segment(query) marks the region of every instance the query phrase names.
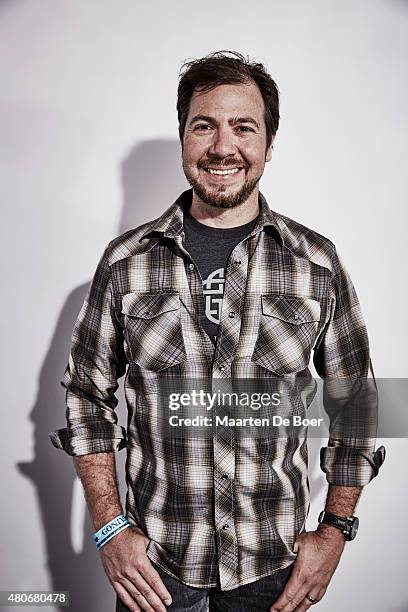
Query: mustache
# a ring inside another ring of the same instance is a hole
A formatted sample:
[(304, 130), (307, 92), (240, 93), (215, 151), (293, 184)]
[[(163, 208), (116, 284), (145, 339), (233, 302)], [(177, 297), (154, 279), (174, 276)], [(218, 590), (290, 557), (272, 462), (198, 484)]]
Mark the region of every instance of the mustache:
[(208, 159), (209, 160), (200, 161), (197, 165), (199, 169), (203, 168), (211, 167), (215, 168), (220, 169), (231, 167), (240, 167), (247, 168), (247, 164), (240, 160), (232, 160)]

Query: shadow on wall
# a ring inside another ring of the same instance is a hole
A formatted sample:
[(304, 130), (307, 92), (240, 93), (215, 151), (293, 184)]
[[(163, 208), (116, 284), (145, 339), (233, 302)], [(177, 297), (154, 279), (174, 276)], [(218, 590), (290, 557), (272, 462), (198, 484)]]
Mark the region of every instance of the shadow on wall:
[[(115, 608), (116, 595), (105, 574), (92, 538), (93, 527), (87, 512), (84, 528), (83, 547), (79, 552), (74, 551), (70, 531), (73, 493), (76, 476), (72, 460), (69, 456), (53, 447), (48, 435), (50, 431), (65, 427), (65, 391), (60, 385), (68, 359), (72, 329), (86, 294), (88, 283), (76, 288), (70, 293), (60, 314), (54, 334), (40, 371), (38, 392), (35, 404), (31, 412), (35, 436), (34, 459), (31, 463), (17, 463), (18, 470), (33, 482), (36, 489), (47, 553), (47, 568), (50, 574), (49, 589), (70, 591), (70, 609), (76, 612), (112, 612)], [(169, 206), (187, 186), (181, 166), (179, 142), (171, 140), (156, 140), (141, 143), (133, 148), (122, 164), (123, 205), (117, 235), (158, 216)], [(119, 416), (126, 409), (121, 401), (117, 411)], [(118, 453), (118, 465), (124, 461), (124, 453)], [(95, 269), (97, 261), (102, 253), (95, 253)], [(65, 607), (54, 607), (64, 612)]]

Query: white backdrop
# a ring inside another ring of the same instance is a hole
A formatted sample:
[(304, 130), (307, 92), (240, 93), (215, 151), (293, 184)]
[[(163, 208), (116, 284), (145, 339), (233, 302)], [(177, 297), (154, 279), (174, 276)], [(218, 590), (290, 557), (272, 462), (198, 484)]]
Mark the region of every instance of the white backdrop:
[[(271, 207), (332, 238), (355, 283), (369, 330), (375, 372), (378, 377), (406, 377), (406, 287), (402, 280), (406, 265), (405, 210), (406, 195), (408, 4), (407, 0), (310, 0), (306, 3), (272, 0), (190, 3), (178, 1), (134, 2), (127, 0), (0, 1), (0, 69), (1, 73), (0, 160), (2, 280), (1, 321), (2, 331), (1, 474), (2, 480), (0, 589), (69, 589), (74, 612), (112, 612), (115, 598), (91, 539), (92, 531), (70, 458), (50, 444), (47, 432), (65, 425), (64, 393), (59, 384), (67, 359), (71, 329), (104, 246), (115, 236), (161, 214), (187, 185), (181, 171), (175, 106), (178, 71), (183, 61), (219, 49), (235, 49), (265, 62), (281, 91), (281, 125), (261, 187)], [(388, 455), (379, 477), (368, 486), (357, 509), (362, 524), (356, 541), (348, 545), (324, 601), (316, 608), (323, 612), (408, 611), (405, 510), (408, 499), (405, 476), (407, 440), (386, 440)], [(312, 471), (313, 500), (308, 527), (313, 528), (323, 501), (324, 479), (316, 466)], [(316, 465), (317, 445), (311, 444), (311, 464)], [(122, 486), (124, 451), (118, 455)], [(124, 424), (123, 401), (118, 411)]]

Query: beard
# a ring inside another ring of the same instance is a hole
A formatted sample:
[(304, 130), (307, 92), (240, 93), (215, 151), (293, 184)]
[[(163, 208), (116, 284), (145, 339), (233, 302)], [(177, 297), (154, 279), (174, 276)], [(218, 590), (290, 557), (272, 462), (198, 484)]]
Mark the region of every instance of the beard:
[(245, 202), (253, 192), (261, 177), (260, 176), (244, 183), (244, 185), (238, 191), (230, 193), (226, 193), (226, 191), (229, 187), (221, 185), (210, 190), (206, 189), (203, 184), (190, 174), (189, 170), (183, 162), (183, 167), (184, 173), (188, 182), (196, 194), (204, 203), (216, 208), (223, 208), (223, 209), (236, 207)]

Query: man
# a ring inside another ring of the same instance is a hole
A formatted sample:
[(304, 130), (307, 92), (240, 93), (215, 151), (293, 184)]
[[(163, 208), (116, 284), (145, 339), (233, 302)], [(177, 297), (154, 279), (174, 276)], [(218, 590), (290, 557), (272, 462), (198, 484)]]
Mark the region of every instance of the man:
[[(227, 427), (211, 427), (212, 436), (167, 436), (159, 430), (161, 385), (178, 381), (205, 381), (258, 380), (294, 383), (312, 379), (308, 366), (312, 349), (315, 368), (322, 379), (366, 380), (370, 370), (368, 339), (355, 291), (329, 239), (270, 209), (258, 187), (266, 162), (270, 161), (280, 117), (277, 86), (261, 64), (251, 63), (238, 53), (218, 52), (186, 64), (179, 83), (177, 107), (184, 173), (193, 190), (186, 191), (158, 218), (112, 240), (102, 256), (74, 330), (71, 353), (63, 383), (67, 390), (67, 428), (51, 433), (52, 444), (74, 456), (75, 467), (83, 484), (104, 569), (117, 595), (117, 610), (193, 611), (264, 611), (303, 612), (322, 599), (348, 539), (355, 535), (357, 520), (352, 516), (363, 486), (375, 476), (384, 458), (383, 448), (374, 453), (372, 438), (332, 436), (321, 454), (321, 465), (330, 484), (324, 514), (316, 531), (303, 531), (308, 509), (307, 451), (306, 439), (238, 437)], [(117, 488), (114, 452), (127, 446), (127, 517), (123, 517)], [(128, 409), (128, 431), (117, 425), (115, 392), (126, 369), (125, 390)]]

